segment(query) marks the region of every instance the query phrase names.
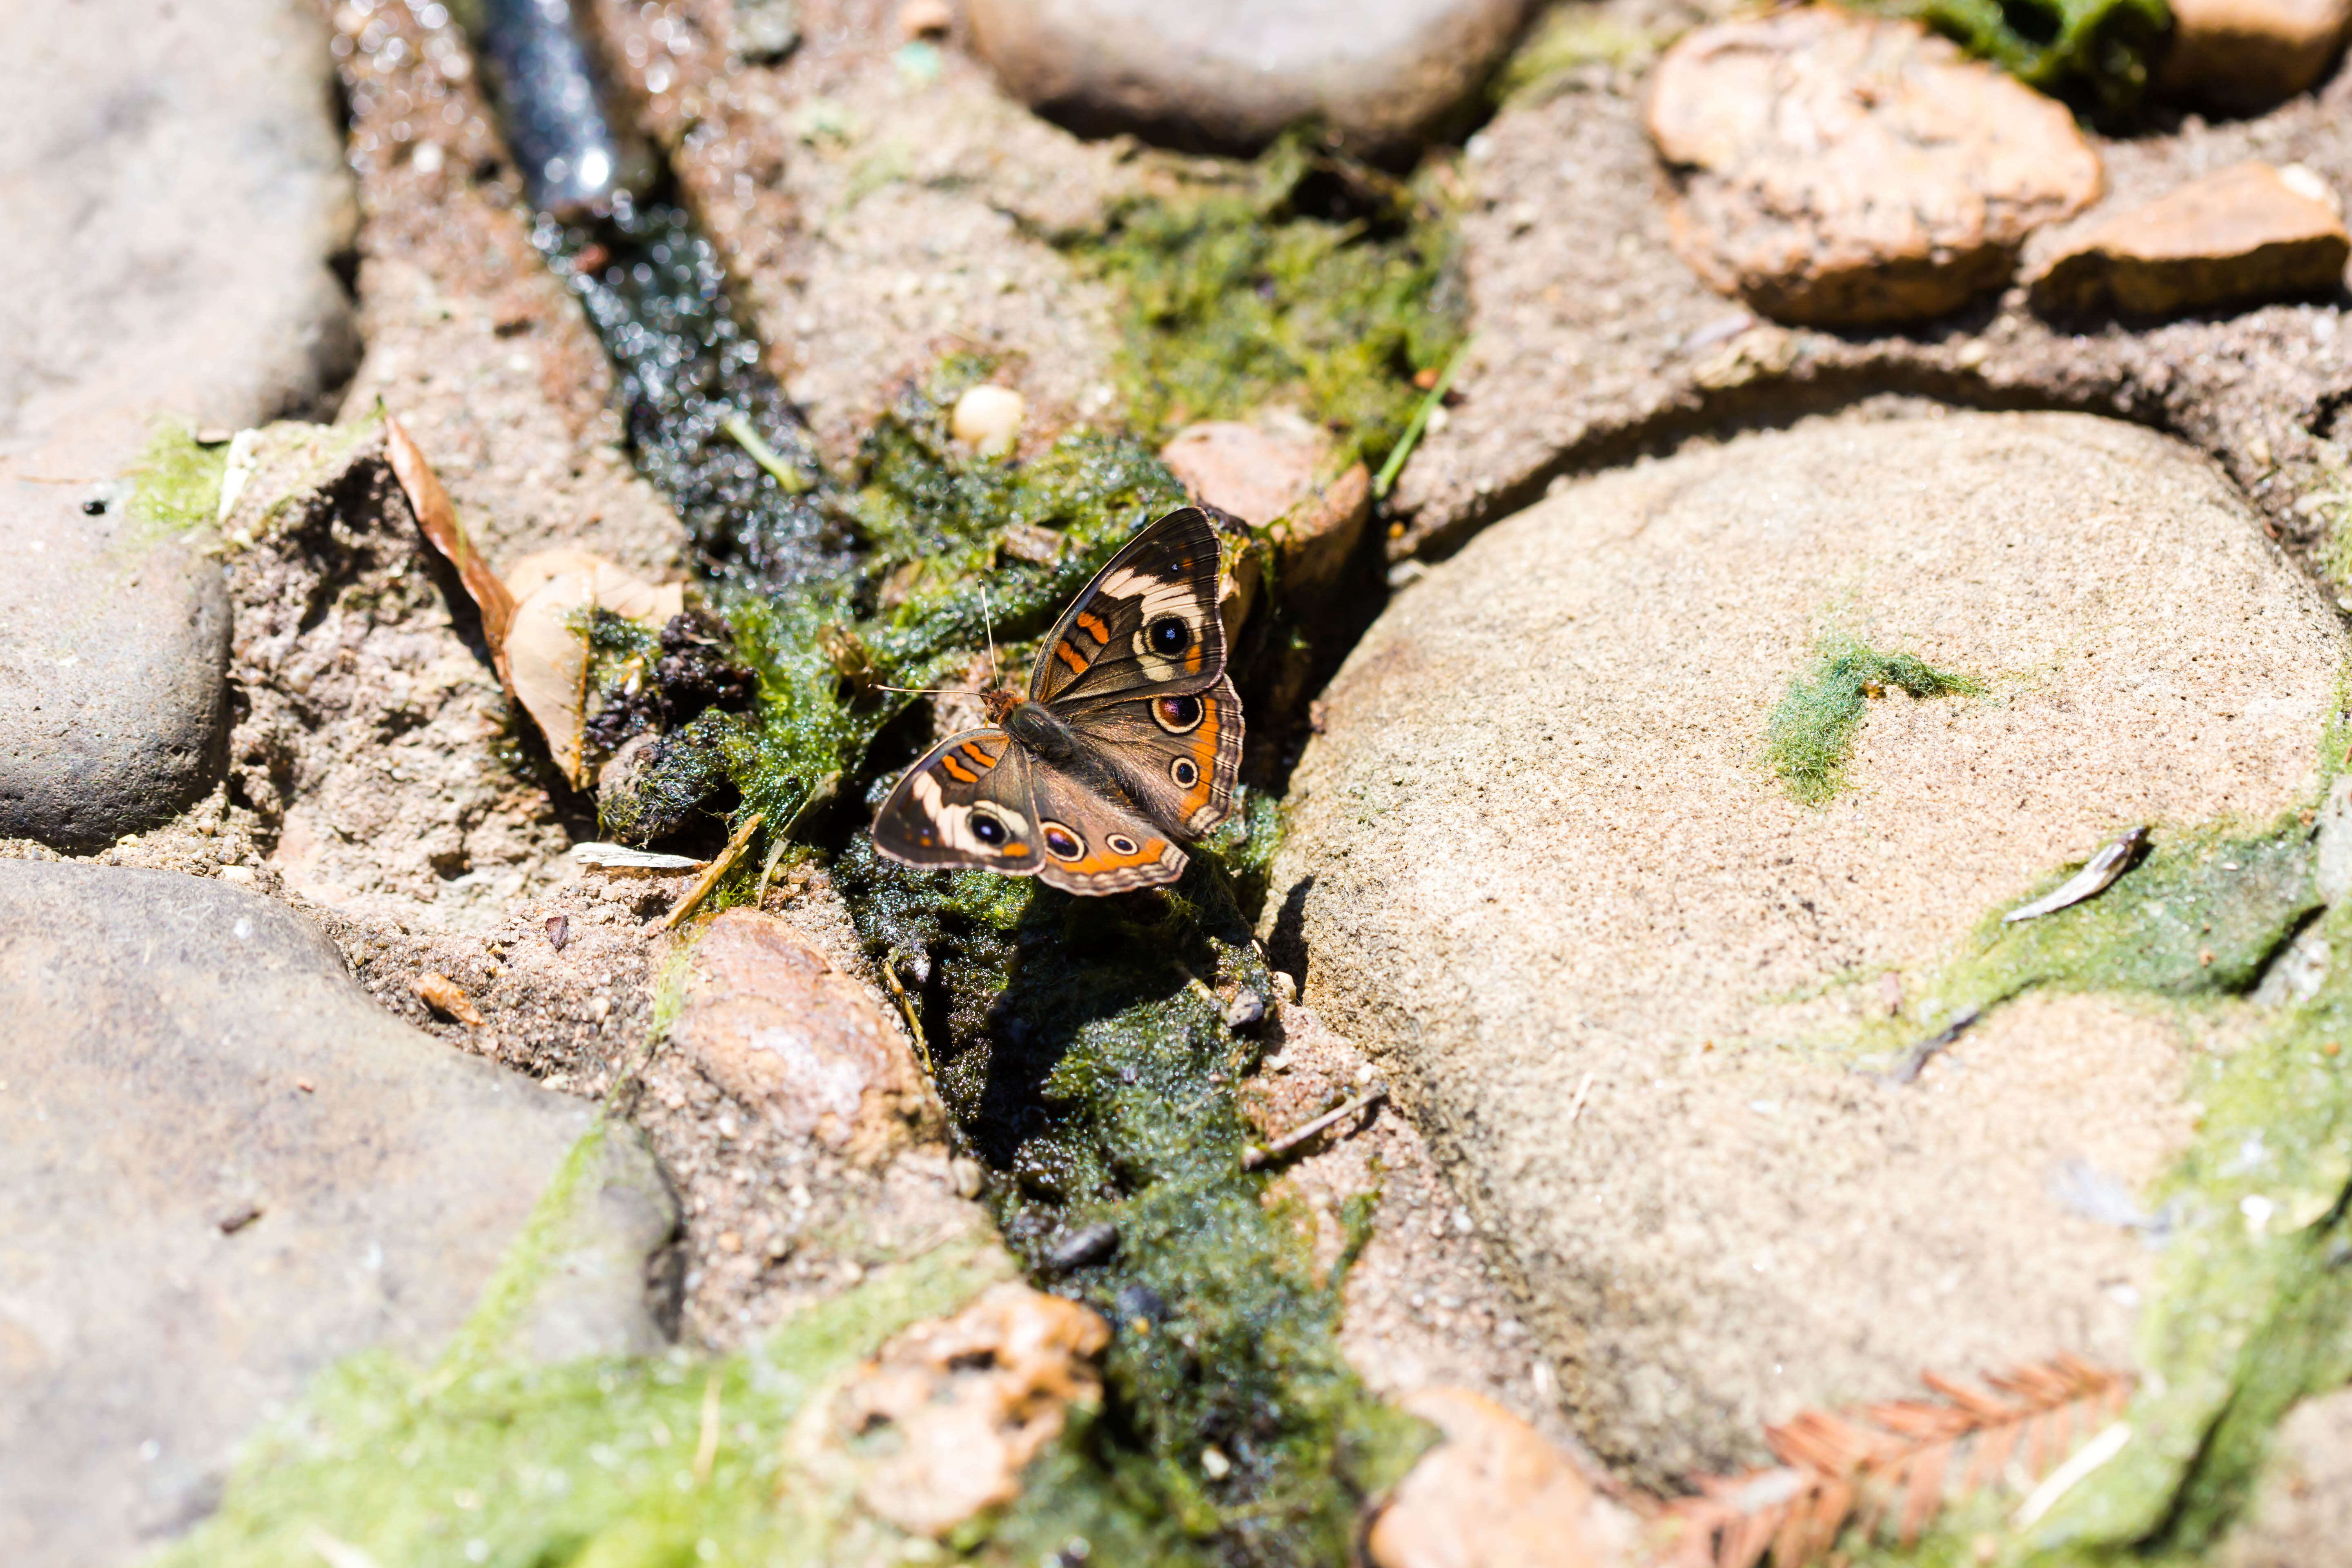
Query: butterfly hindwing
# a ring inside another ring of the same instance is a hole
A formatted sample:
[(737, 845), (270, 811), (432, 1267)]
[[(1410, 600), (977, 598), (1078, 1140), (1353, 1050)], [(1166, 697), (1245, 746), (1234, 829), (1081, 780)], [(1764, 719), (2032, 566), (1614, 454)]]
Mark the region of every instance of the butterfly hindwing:
[(1074, 601), (1043, 647), (1032, 672), (1029, 696), (1037, 702), (1059, 702), (1161, 686), (1197, 691), (1217, 679), (1224, 668), (1225, 647), (1216, 604), (1222, 565), (1216, 534), (1203, 510), (1185, 506), (1156, 521), (1122, 548)]
[(948, 737), (908, 769), (883, 804), (872, 828), (876, 848), (887, 858), (924, 868), (975, 867), (1012, 875), (1033, 875), (1047, 863), (1036, 826), (1038, 809), (1033, 799), (1033, 763), (1027, 752), (1003, 730), (988, 726)]
[(1181, 875), (1189, 859), (1171, 834), (1114, 796), (1042, 760), (1031, 759), (1040, 839), (1046, 858), (1037, 873), (1046, 884), (1072, 893), (1099, 895), (1172, 882)]
[(1162, 689), (1147, 695), (1055, 704), (1056, 710), (1095, 755), (1112, 770), (1125, 793), (1154, 819), (1187, 839), (1202, 837), (1231, 815), (1233, 793), (1241, 761), (1244, 733), (1241, 706), (1229, 679), (1221, 675), (1213, 686), (1195, 694)]

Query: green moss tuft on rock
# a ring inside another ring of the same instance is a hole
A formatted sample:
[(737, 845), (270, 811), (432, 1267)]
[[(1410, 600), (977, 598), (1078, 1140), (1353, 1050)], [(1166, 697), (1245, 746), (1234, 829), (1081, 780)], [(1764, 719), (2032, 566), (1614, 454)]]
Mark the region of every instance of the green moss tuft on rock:
[(1794, 679), (1767, 720), (1765, 757), (1769, 765), (1794, 798), (1806, 805), (1823, 806), (1841, 791), (1867, 698), (1890, 686), (1916, 699), (1977, 693), (1982, 689), (1969, 678), (1936, 669), (1911, 654), (1884, 654), (1848, 638), (1832, 637), (1820, 644), (1811, 675)]
[[(420, 1370), (384, 1352), (368, 1352), (324, 1373), (295, 1414), (250, 1447), (239, 1460), (218, 1513), (155, 1559), (155, 1568), (310, 1568), (321, 1561), (507, 1568), (636, 1568), (716, 1562), (814, 1568), (836, 1561), (835, 1545), (877, 1532), (845, 1499), (818, 1516), (778, 1507), (786, 1434), (811, 1399), (906, 1325), (956, 1310), (1000, 1275), (989, 1251), (941, 1248), (803, 1312), (747, 1351), (708, 1362), (683, 1351), (646, 1359), (609, 1358), (536, 1367), (481, 1352), (496, 1337), (471, 1324), (440, 1364)], [(722, 1425), (707, 1476), (696, 1473), (705, 1405), (715, 1384)], [(497, 1290), (480, 1317), (497, 1320)]]
[(1400, 437), (1420, 395), (1412, 377), (1444, 365), (1464, 336), (1467, 300), (1458, 283), (1450, 217), (1433, 183), (1409, 185), (1323, 151), (1296, 133), (1224, 181), (1191, 181), (1171, 195), (1132, 199), (1113, 211), (1105, 234), (1068, 244), (1076, 263), (1114, 283), (1123, 295), (1123, 384), (1131, 426), (1156, 442), (1192, 420), (1238, 417), (1264, 405), (1294, 405), (1336, 431), (1344, 458), (1362, 457), (1376, 467)]
[(1489, 85), (1489, 98), (1502, 107), (1525, 107), (1554, 98), (1580, 69), (1596, 65), (1616, 70), (1645, 67), (1672, 39), (1672, 33), (1637, 28), (1581, 4), (1560, 4), (1550, 8), (1537, 22)]

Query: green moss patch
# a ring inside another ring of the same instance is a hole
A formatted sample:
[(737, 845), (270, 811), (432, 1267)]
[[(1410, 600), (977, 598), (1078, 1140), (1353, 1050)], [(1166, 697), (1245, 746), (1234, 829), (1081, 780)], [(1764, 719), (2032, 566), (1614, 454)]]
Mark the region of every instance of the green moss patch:
[(1765, 757), (1771, 770), (1796, 800), (1811, 806), (1826, 805), (1844, 786), (1855, 733), (1864, 715), (1866, 699), (1892, 687), (1916, 699), (1976, 693), (1982, 688), (1967, 677), (1936, 669), (1911, 654), (1885, 654), (1848, 638), (1833, 637), (1821, 643), (1810, 675), (1794, 679), (1767, 719)]
[[(1982, 1010), (2038, 987), (2149, 997), (2210, 1024), (2251, 1020), (2244, 1001), (2298, 931), (2326, 942), (2334, 956), (2317, 989), (2262, 1016), (2242, 1046), (2198, 1063), (2190, 1089), (2202, 1112), (2191, 1149), (2146, 1201), (2157, 1215), (2150, 1243), (2166, 1248), (2158, 1290), (2141, 1319), (2142, 1387), (2126, 1415), (2134, 1436), (2119, 1456), (2077, 1485), (2031, 1532), (2008, 1540), (2001, 1562), (2047, 1563), (2198, 1563), (2239, 1511), (2260, 1469), (2273, 1427), (2298, 1398), (2352, 1382), (2352, 1229), (2345, 1216), (2352, 1167), (2352, 905), (2324, 910), (2315, 889), (2313, 813), (2297, 810), (2266, 829), (2158, 830), (2148, 854), (2100, 895), (2063, 910), (2011, 926), (1989, 910), (1959, 959), (1931, 983), (1912, 1023), (1872, 1026), (1875, 1043), (1899, 1049), (1921, 1026)], [(1980, 1505), (1948, 1517), (1915, 1552), (1869, 1548), (1858, 1562), (1969, 1563), (1981, 1532), (2007, 1531), (1997, 1512)], [(2057, 886), (2074, 868), (2055, 869), (2034, 892)]]
[(1105, 233), (1068, 243), (1075, 261), (1118, 286), (1124, 299), (1122, 380), (1131, 425), (1155, 443), (1191, 420), (1237, 417), (1268, 405), (1293, 405), (1333, 428), (1345, 456), (1378, 465), (1402, 436), (1419, 395), (1412, 378), (1444, 365), (1464, 336), (1467, 300), (1458, 283), (1450, 213), (1433, 177), (1409, 184), (1348, 161), (1295, 134), (1223, 180), (1183, 180), (1171, 193), (1129, 200), (1112, 212)]
[[(1975, 953), (1947, 974), (1932, 992), (1948, 1013), (1982, 1009), (2036, 987), (2182, 996), (2240, 994), (2252, 987), (2298, 926), (2320, 905), (2313, 883), (2311, 835), (2299, 815), (2272, 832), (2249, 836), (2221, 829), (2159, 832), (2147, 857), (2096, 898), (2036, 919), (2008, 925), (2000, 913), (1988, 913), (1974, 935)], [(2078, 868), (2070, 868), (2048, 877), (2034, 895), (2053, 889)]]
[[(220, 1514), (157, 1561), (157, 1568), (255, 1568), (341, 1561), (333, 1547), (353, 1547), (382, 1565), (490, 1564), (511, 1568), (652, 1568), (703, 1563), (818, 1564), (832, 1562), (835, 1536), (857, 1527), (850, 1516), (813, 1521), (778, 1509), (785, 1434), (810, 1397), (908, 1324), (958, 1309), (992, 1276), (965, 1252), (908, 1265), (800, 1315), (748, 1352), (708, 1363), (681, 1351), (659, 1358), (596, 1360), (544, 1367), (454, 1361), (423, 1371), (376, 1352), (348, 1361), (320, 1380), (296, 1417), (252, 1448), (240, 1462)], [(716, 1388), (719, 1437), (708, 1469), (697, 1471), (706, 1406)]]
[(2173, 23), (2166, 0), (1861, 0), (1857, 8), (1914, 18), (2031, 86), (2062, 100), (2110, 130), (2129, 124), (2136, 116), (2152, 68), (2169, 37)]
[(1490, 97), (1504, 107), (1525, 107), (1552, 98), (1579, 71), (1594, 65), (1615, 69), (1639, 68), (1655, 57), (1673, 36), (1633, 27), (1585, 4), (1556, 4), (1540, 17), (1490, 84)]
[(227, 444), (201, 445), (185, 426), (159, 426), (127, 477), (132, 487), (127, 505), (128, 516), (142, 530), (156, 533), (184, 533), (215, 522), (229, 452)]
[(2344, 1211), (2352, 1179), (2352, 1089), (2347, 1081), (2352, 1018), (2352, 908), (2337, 907), (2313, 929), (2335, 955), (2315, 994), (2289, 1005), (2247, 1046), (2203, 1069), (2195, 1093), (2204, 1110), (2194, 1146), (2158, 1193), (2178, 1232), (2168, 1246), (2159, 1293), (2143, 1321), (2141, 1355), (2149, 1376), (2129, 1415), (2136, 1436), (2116, 1461), (2091, 1478), (2036, 1533), (2037, 1549), (2100, 1560), (2150, 1556), (2199, 1560), (2249, 1496), (2276, 1425), (2297, 1399), (2352, 1382), (2352, 1232)]

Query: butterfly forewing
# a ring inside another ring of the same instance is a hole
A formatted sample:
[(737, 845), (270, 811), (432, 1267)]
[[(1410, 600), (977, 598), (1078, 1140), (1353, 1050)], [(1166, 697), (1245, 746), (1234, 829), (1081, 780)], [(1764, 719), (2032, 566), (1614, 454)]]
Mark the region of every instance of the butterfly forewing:
[(1189, 506), (1170, 513), (1143, 531), (1117, 554), (1074, 601), (1041, 649), (1031, 676), (1030, 699), (1050, 704), (1150, 687), (1199, 690), (1215, 680), (1223, 670), (1225, 649), (1216, 603), (1222, 566), (1215, 531), (1202, 510)]
[(1158, 821), (1188, 839), (1202, 837), (1232, 815), (1233, 794), (1241, 761), (1244, 732), (1240, 704), (1230, 681), (1222, 675), (1211, 688), (1194, 694), (1163, 689), (1146, 696), (1083, 700), (1055, 710), (1113, 772), (1127, 795)]
[(910, 767), (878, 812), (872, 833), (877, 851), (891, 859), (925, 868), (974, 866), (1012, 875), (1033, 875), (1045, 861), (1033, 795), (1031, 758), (1003, 730), (987, 726), (949, 737)]

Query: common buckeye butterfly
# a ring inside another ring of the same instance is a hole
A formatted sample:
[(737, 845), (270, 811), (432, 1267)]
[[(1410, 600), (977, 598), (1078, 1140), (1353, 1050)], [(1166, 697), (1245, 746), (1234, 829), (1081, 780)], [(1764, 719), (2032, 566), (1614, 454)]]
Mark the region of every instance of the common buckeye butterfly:
[(877, 851), (891, 860), (926, 868), (974, 868), (1041, 879), (1073, 894), (1105, 894), (1174, 881), (1188, 865), (1184, 848), (1230, 816), (1244, 740), (1242, 708), (1225, 672), (1225, 641), (1216, 605), (1222, 569), (1217, 537), (1204, 511), (1187, 506), (1150, 523), (1116, 554), (1063, 614), (1034, 660), (1025, 697), (1002, 687), (982, 694), (988, 725), (948, 737), (909, 768), (881, 805), (871, 830)]

